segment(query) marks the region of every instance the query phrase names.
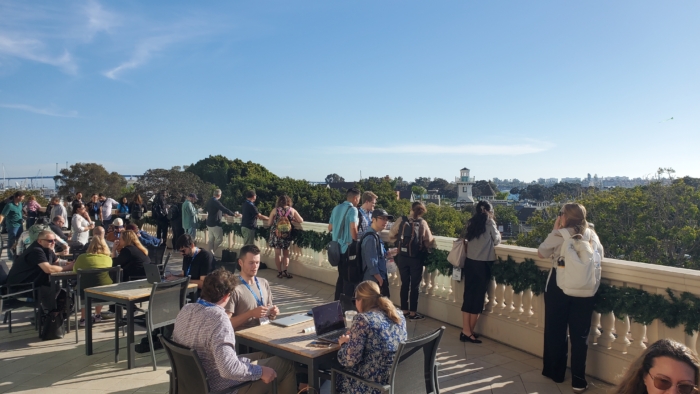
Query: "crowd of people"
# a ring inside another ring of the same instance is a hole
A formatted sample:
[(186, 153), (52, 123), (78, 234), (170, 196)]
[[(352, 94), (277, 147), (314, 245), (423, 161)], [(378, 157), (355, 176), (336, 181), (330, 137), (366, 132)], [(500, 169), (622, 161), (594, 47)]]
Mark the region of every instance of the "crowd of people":
[[(5, 221), (9, 242), (22, 245), (11, 252), (14, 261), (6, 282), (12, 284), (32, 282), (45, 287), (51, 272), (121, 266), (124, 280), (144, 277), (144, 264), (150, 264), (148, 247), (161, 244), (172, 226), (173, 248), (183, 255), (182, 272), (168, 277), (187, 276), (198, 286), (196, 297), (182, 309), (174, 325), (173, 340), (197, 351), (214, 391), (245, 381), (256, 381), (240, 393), (268, 393), (272, 379), (278, 380), (280, 392), (294, 392), (305, 385), (303, 379), (295, 379), (295, 363), (262, 353), (238, 356), (235, 350), (235, 331), (269, 323), (280, 315), (268, 281), (258, 276), (261, 250), (255, 245), (258, 219), (270, 226), (268, 245), (275, 250), (275, 263), (279, 278), (293, 278), (289, 271), (289, 248), (293, 243), (294, 224), (304, 222), (287, 195), (278, 196), (274, 209), (265, 217), (255, 205), (257, 197), (253, 190), (246, 192), (241, 215), (222, 205), (220, 189), (203, 205), (210, 237), (207, 250), (196, 246), (195, 238), (198, 225), (197, 195), (191, 194), (175, 203), (164, 190), (157, 194), (150, 209), (158, 226), (155, 238), (136, 225), (147, 209), (139, 195), (118, 201), (95, 193), (86, 204), (79, 192), (67, 207), (52, 198), (47, 217), (41, 217), (35, 198), (23, 205), (24, 193), (16, 192), (1, 211), (0, 222)], [(424, 217), (428, 209), (420, 202), (413, 202), (410, 213), (396, 218), (376, 206), (377, 195), (349, 188), (345, 200), (333, 209), (327, 228), (340, 247), (335, 300), (352, 300), (357, 311), (351, 330), (341, 337), (337, 362), (362, 378), (385, 384), (400, 341), (407, 340), (407, 322), (425, 318), (418, 311), (420, 284), (426, 260), (437, 244)], [(586, 221), (586, 208), (579, 204), (564, 204), (551, 232), (538, 249), (539, 257), (553, 261), (545, 290), (545, 325), (542, 375), (558, 383), (564, 382), (570, 339), (572, 390), (581, 393), (589, 387), (585, 375), (588, 336), (594, 300), (592, 295), (572, 293), (562, 283), (566, 251), (562, 250), (568, 239), (583, 240), (598, 257), (605, 255), (592, 225)], [(495, 247), (502, 241), (490, 202), (479, 201), (462, 234), (468, 245), (462, 276), (464, 283), (461, 342), (482, 343), (475, 331), (491, 277), (491, 267), (496, 259)], [(661, 393), (674, 388), (682, 394), (697, 393), (700, 363), (690, 349), (667, 339), (652, 344), (630, 368), (615, 393)], [(244, 244), (238, 256), (239, 274), (216, 268), (216, 256), (223, 240), (221, 221), (224, 216), (240, 217)], [(401, 279), (399, 309), (389, 301), (388, 272), (393, 259)], [(344, 393), (375, 393), (371, 388), (351, 379), (339, 378), (336, 389)], [(83, 287), (99, 286), (113, 282), (109, 275), (98, 275)], [(60, 259), (73, 249), (83, 250), (75, 261)], [(390, 247), (386, 247), (379, 234), (392, 222), (388, 235)], [(105, 314), (97, 307), (91, 319), (98, 323)], [(81, 326), (91, 311), (81, 311)], [(70, 224), (70, 237), (63, 231)], [(22, 232), (25, 218), (28, 227)]]

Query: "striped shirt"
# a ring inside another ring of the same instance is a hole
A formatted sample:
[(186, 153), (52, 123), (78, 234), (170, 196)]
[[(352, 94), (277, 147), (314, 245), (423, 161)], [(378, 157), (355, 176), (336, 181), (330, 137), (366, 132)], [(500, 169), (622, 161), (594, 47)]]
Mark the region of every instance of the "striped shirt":
[(212, 391), (219, 391), (245, 381), (251, 381), (260, 379), (262, 374), (262, 367), (251, 363), (249, 359), (237, 356), (235, 349), (235, 342), (234, 331), (228, 316), (223, 308), (218, 306), (207, 307), (199, 303), (191, 303), (184, 306), (177, 316), (172, 339), (177, 343), (195, 350), (207, 375)]

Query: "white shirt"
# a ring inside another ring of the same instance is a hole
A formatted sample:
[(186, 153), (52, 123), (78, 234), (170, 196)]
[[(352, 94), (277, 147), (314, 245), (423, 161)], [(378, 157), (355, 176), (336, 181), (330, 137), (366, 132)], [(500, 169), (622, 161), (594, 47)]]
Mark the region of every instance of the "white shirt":
[(112, 216), (112, 212), (113, 206), (119, 205), (118, 204), (118, 202), (111, 198), (106, 198), (104, 202), (101, 203), (102, 216), (102, 220), (105, 221), (110, 220)]
[(64, 220), (64, 223), (68, 223), (67, 218), (67, 212), (65, 207), (59, 203), (59, 204), (55, 205), (51, 211), (50, 214), (50, 219), (53, 223), (53, 219), (57, 216), (62, 216)]
[(88, 243), (89, 237), (89, 229), (86, 227), (91, 223), (80, 215), (77, 214), (72, 217), (72, 235), (71, 240), (76, 241), (84, 245)]

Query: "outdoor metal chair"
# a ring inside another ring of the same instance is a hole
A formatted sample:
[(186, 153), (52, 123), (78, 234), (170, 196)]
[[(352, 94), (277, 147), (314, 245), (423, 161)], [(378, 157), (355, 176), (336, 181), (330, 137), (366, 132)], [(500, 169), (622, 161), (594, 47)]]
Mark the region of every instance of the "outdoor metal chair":
[(164, 261), (162, 265), (159, 266), (159, 270), (162, 277), (163, 276), (165, 275), (166, 268), (168, 264), (170, 258), (172, 254), (171, 252), (168, 252), (167, 256), (166, 256)]
[(157, 370), (155, 353), (152, 335), (155, 329), (170, 325), (174, 323), (179, 312), (184, 305), (190, 278), (185, 277), (177, 280), (162, 282), (153, 284), (146, 317), (147, 327), (147, 333), (153, 365), (153, 370)]
[(163, 259), (165, 254), (166, 246), (166, 241), (161, 241), (160, 245), (156, 247), (151, 246), (147, 247), (148, 254), (151, 264), (159, 265), (163, 264)]
[[(22, 307), (30, 307), (34, 308), (35, 326), (38, 327), (38, 315), (36, 307), (36, 295), (34, 283), (23, 283), (25, 284), (8, 285), (6, 284), (0, 285), (0, 310), (3, 314), (3, 324), (8, 323), (8, 332), (12, 334), (12, 311)], [(0, 283), (5, 283), (9, 270), (6, 261), (0, 261)], [(19, 298), (26, 298), (24, 301)]]
[[(87, 270), (77, 269), (77, 279), (75, 289), (74, 316), (75, 328), (75, 333), (76, 345), (79, 341), (78, 333), (79, 329), (78, 318), (81, 307), (82, 300), (84, 299), (84, 293), (85, 287), (83, 287), (85, 279), (85, 276), (97, 276), (101, 274), (108, 275), (112, 278), (113, 283), (121, 283), (122, 271), (120, 266), (115, 267)], [(113, 304), (110, 302), (103, 303), (93, 303), (93, 306), (106, 305)], [(91, 318), (91, 311), (86, 311), (86, 318)], [(115, 317), (115, 324), (119, 325), (119, 317)]]
[(347, 378), (359, 381), (366, 385), (378, 390), (383, 393), (396, 394), (439, 394), (438, 375), (439, 364), (435, 362), (439, 342), (446, 327), (443, 326), (436, 330), (400, 343), (396, 356), (390, 370), (389, 382), (385, 385), (367, 380), (355, 374), (343, 370), (331, 369), (331, 393), (336, 394), (336, 381), (339, 374)]
[[(170, 376), (170, 394), (177, 394), (201, 393), (216, 394), (229, 393), (252, 384), (256, 381), (249, 381), (218, 391), (211, 391), (206, 372), (203, 368), (199, 358), (194, 350), (176, 343), (160, 335), (159, 338), (165, 349), (171, 364), (171, 370), (167, 372)], [(272, 393), (277, 394), (277, 380), (272, 380)]]

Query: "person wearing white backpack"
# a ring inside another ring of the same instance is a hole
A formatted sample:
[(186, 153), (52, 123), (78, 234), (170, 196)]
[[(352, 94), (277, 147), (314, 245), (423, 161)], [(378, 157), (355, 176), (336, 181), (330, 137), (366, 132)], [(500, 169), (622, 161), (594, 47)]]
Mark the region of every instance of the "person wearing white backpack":
[(558, 383), (564, 382), (566, 370), (568, 351), (567, 328), (571, 343), (571, 364), (572, 388), (575, 393), (584, 392), (588, 386), (585, 375), (588, 340), (594, 304), (594, 296), (600, 283), (601, 273), (601, 258), (604, 254), (603, 248), (596, 233), (586, 220), (586, 209), (582, 204), (568, 203), (563, 206), (552, 231), (538, 249), (539, 258), (551, 258), (552, 265), (545, 289), (545, 325), (542, 375), (546, 376)]

